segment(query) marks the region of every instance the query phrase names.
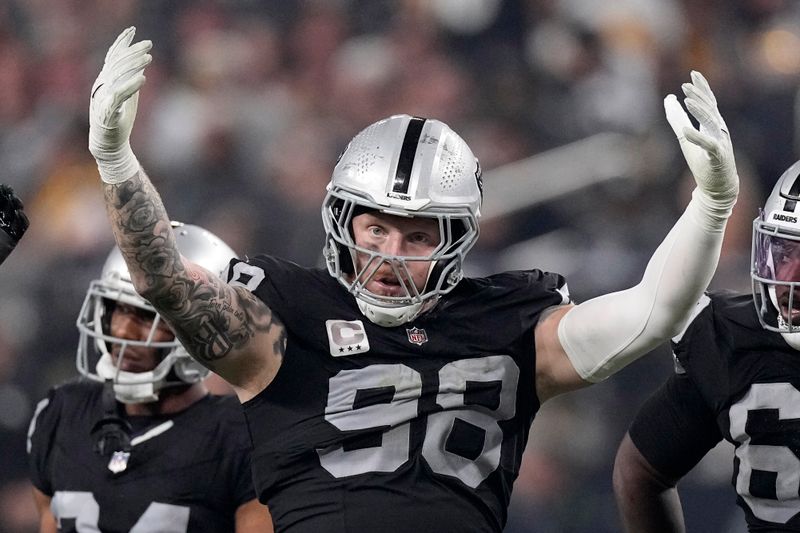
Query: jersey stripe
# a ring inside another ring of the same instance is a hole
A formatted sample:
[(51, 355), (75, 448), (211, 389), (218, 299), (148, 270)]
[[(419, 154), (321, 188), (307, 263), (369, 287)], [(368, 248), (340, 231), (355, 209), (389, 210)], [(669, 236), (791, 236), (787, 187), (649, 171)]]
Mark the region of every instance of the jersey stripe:
[(168, 420), (150, 429), (143, 434), (136, 437), (131, 440), (131, 446), (135, 446), (153, 438), (165, 432), (170, 429), (174, 426), (174, 422), (172, 420)]
[(38, 417), (43, 410), (49, 405), (49, 397), (43, 399), (39, 401), (37, 405), (33, 416), (29, 425), (27, 434), (26, 445), (27, 453), (31, 454), (32, 444), (31, 440), (35, 431)]

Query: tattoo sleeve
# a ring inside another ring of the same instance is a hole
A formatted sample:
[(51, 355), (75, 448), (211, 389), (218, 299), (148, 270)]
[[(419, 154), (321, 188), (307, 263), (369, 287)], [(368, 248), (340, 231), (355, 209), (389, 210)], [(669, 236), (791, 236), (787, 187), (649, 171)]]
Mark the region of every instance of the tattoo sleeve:
[(286, 344), (285, 329), (277, 316), (247, 290), (230, 286), (217, 276), (194, 264), (184, 261), (179, 252), (171, 224), (159, 195), (144, 172), (140, 171), (135, 177), (118, 184), (104, 184), (104, 193), (109, 216), (118, 246), (126, 260), (136, 290), (154, 306), (173, 329), (187, 351), (202, 364), (214, 371), (226, 370), (229, 375), (257, 363), (251, 359), (249, 364), (241, 360), (231, 369), (224, 358), (244, 348), (256, 335), (267, 334), (273, 354), (282, 359)]

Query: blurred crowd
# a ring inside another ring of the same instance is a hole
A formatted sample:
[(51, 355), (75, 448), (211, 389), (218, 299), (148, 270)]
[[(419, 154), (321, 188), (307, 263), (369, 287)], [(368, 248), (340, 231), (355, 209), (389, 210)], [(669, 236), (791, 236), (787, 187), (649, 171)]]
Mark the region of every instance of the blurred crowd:
[[(172, 219), (201, 224), (219, 235), (243, 256), (266, 252), (307, 265), (320, 264), (323, 233), (319, 209), (334, 162), (349, 138), (376, 119), (398, 112), (443, 119), (464, 137), (485, 168), (487, 203), (492, 197), (492, 170), (606, 131), (626, 135), (636, 163), (636, 175), (592, 185), (542, 204), (536, 200), (537, 183), (567, 179), (561, 174), (530, 176), (530, 207), (487, 221), (467, 270), (477, 275), (503, 269), (537, 267), (565, 274), (576, 301), (636, 284), (649, 257), (685, 206), (693, 182), (663, 114), (662, 99), (698, 70), (708, 77), (731, 132), (742, 182), (742, 193), (730, 226), (715, 285), (749, 291), (750, 223), (778, 175), (797, 158), (797, 94), (800, 77), (800, 3), (789, 0), (373, 0), (0, 0), (0, 182), (10, 184), (25, 202), (32, 227), (0, 274), (0, 532), (36, 532), (36, 517), (26, 476), (25, 434), (35, 406), (51, 386), (75, 375), (76, 319), (89, 282), (97, 276), (113, 242), (102, 201), (97, 170), (87, 147), (88, 94), (108, 46), (123, 28), (135, 24), (138, 38), (155, 42), (131, 144), (161, 193)], [(516, 485), (507, 532), (610, 532), (619, 530), (610, 486), (614, 450), (639, 404), (673, 370), (669, 348), (664, 346), (605, 383), (547, 403), (535, 420), (522, 472)], [(688, 525), (704, 532), (741, 530), (744, 519), (733, 503), (730, 449), (710, 456), (682, 485)]]

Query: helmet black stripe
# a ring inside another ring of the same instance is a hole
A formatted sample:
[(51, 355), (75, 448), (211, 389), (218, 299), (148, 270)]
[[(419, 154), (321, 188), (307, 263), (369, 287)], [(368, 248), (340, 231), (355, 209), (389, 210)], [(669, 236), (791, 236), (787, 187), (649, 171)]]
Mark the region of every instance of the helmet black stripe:
[(800, 175), (794, 177), (795, 178), (788, 192), (788, 197), (793, 200), (797, 200), (800, 199)]
[(795, 176), (795, 177), (789, 190), (785, 196), (783, 197), (787, 198), (784, 206), (784, 210), (790, 212), (794, 212), (795, 210), (798, 198), (800, 198), (800, 176)]
[(422, 129), (427, 119), (414, 117), (410, 120), (407, 128), (398, 162), (395, 177), (393, 183), (392, 192), (404, 194), (407, 194), (414, 160)]

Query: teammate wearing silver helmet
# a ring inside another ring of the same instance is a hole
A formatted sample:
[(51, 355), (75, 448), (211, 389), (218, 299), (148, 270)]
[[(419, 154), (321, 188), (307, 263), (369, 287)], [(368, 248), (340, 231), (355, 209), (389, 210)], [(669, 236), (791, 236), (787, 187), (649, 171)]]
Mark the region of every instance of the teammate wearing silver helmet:
[[(76, 366), (84, 378), (55, 387), (38, 406), (30, 427), (28, 445), (30, 473), (40, 517), (40, 531), (157, 531), (260, 532), (272, 530), (268, 511), (256, 500), (251, 479), (250, 439), (236, 398), (210, 395), (203, 381), (209, 371), (192, 360), (153, 307), (136, 293), (119, 249), (115, 247), (107, 258), (100, 278), (91, 283), (77, 323), (80, 335)], [(173, 223), (177, 247), (184, 256), (212, 271), (221, 272), (235, 253), (220, 239), (198, 226)]]
[[(177, 387), (182, 394), (188, 388), (205, 392), (202, 381), (210, 371), (192, 359), (149, 302), (135, 292), (127, 266), (119, 248), (115, 247), (105, 262), (100, 279), (91, 282), (77, 321), (80, 334), (76, 365), (82, 375), (99, 382), (111, 380), (118, 402), (151, 405), (163, 398), (160, 393)], [(179, 249), (186, 258), (213, 271), (223, 272), (231, 258), (236, 256), (235, 252), (220, 239), (205, 229), (192, 225), (173, 223)], [(150, 328), (138, 339), (113, 334), (113, 316), (121, 310), (147, 318)], [(145, 348), (158, 357), (156, 364), (143, 364), (137, 357), (137, 352)], [(142, 366), (153, 367), (144, 372)]]
[(750, 531), (800, 531), (800, 353), (800, 225), (797, 220), (800, 197), (800, 160), (780, 176), (762, 210), (754, 220), (751, 263), (752, 294), (739, 294), (728, 291), (710, 291), (699, 299), (688, 326), (672, 340), (675, 359), (675, 374), (643, 405), (619, 447), (614, 470), (614, 483), (618, 504), (626, 531), (641, 533), (686, 531), (676, 483), (723, 439), (734, 445), (733, 485)]
[(231, 263), (225, 281), (180, 256), (161, 200), (128, 143), (144, 69), (151, 61), (149, 40), (133, 44), (134, 28), (128, 28), (110, 48), (90, 100), (90, 150), (97, 160), (113, 230), (131, 271), (134, 286), (173, 328), (191, 355), (231, 383), (243, 405), (254, 446), (253, 471), (258, 497), (269, 506), (278, 530), (289, 532), (496, 532), (502, 530), (530, 425), (541, 403), (559, 394), (602, 380), (681, 330), (715, 270), (726, 222), (739, 191), (730, 137), (706, 80), (696, 71), (684, 88), (686, 106), (702, 127), (696, 129), (674, 95), (665, 99), (665, 111), (698, 184), (690, 204), (649, 263), (641, 282), (631, 289), (574, 305), (562, 276), (533, 269), (473, 279), (463, 277), (463, 260), (478, 237), (482, 190), (480, 164), (463, 139), (439, 120), (397, 114), (368, 126), (352, 140), (336, 164), (322, 208), (327, 268), (305, 268), (266, 254)]

